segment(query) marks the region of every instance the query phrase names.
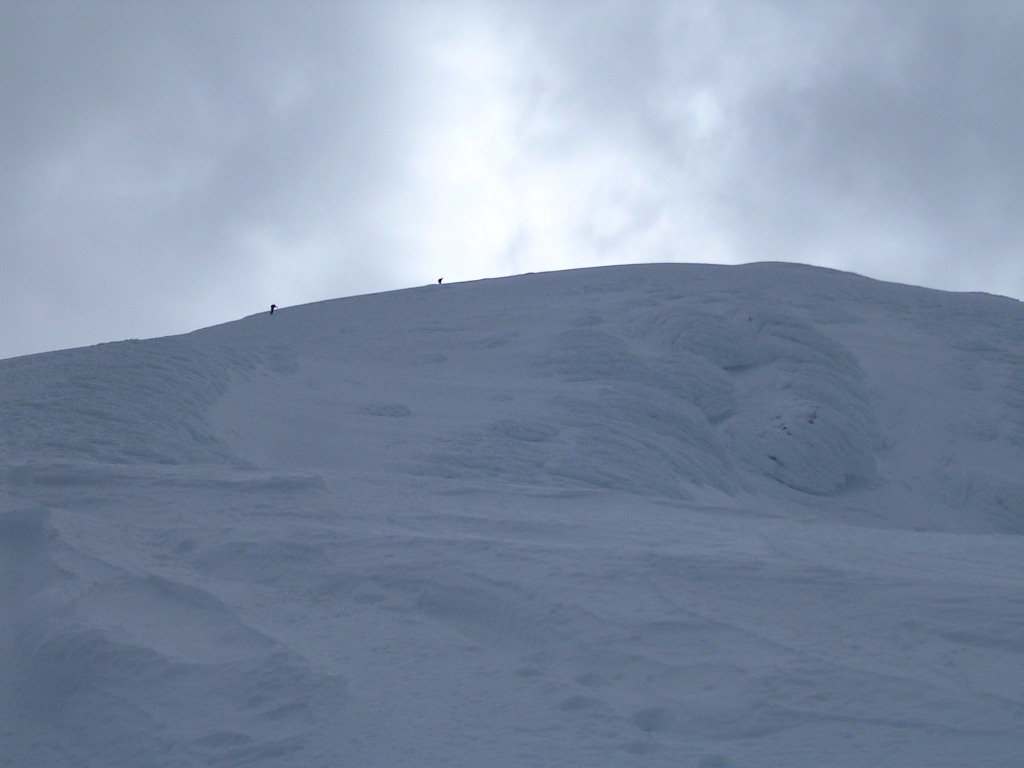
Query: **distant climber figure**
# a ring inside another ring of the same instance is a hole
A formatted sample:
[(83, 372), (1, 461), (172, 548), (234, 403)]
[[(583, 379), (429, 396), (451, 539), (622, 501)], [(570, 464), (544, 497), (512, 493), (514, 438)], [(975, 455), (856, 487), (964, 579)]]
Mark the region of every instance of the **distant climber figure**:
[(272, 304), (270, 308), (270, 313), (272, 316), (277, 308), (277, 306), (276, 304)]
[(442, 277), (443, 278), (439, 278), (437, 282), (438, 282), (439, 285), (441, 285), (444, 278)]

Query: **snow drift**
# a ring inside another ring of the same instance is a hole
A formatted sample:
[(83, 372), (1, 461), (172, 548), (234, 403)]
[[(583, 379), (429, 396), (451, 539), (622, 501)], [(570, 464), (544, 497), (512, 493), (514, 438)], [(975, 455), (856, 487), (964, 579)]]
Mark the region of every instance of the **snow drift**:
[(936, 292), (791, 264), (737, 266), (655, 265), (581, 270), (430, 287), (287, 308), (177, 337), (125, 342), (0, 361), (0, 617), (0, 765), (152, 766), (520, 765), (525, 766), (1011, 766), (1024, 754), (1024, 572), (1024, 308), (1008, 298)]

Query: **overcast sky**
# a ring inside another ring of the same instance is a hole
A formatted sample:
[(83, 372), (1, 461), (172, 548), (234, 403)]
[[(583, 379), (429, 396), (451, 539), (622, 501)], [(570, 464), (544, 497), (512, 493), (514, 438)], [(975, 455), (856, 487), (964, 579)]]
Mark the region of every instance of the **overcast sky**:
[(184, 332), (279, 306), (418, 285), (603, 264), (665, 261), (731, 263), (777, 260), (811, 263), (912, 284), (1024, 296), (1024, 4), (1015, 0), (794, 0), (390, 2), (0, 0), (0, 271), (4, 305), (0, 358), (114, 340)]

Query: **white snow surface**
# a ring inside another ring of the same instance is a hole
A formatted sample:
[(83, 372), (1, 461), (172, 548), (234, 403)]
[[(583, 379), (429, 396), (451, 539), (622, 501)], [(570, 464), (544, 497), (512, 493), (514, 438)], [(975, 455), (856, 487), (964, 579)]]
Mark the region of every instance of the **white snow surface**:
[(743, 266), (651, 265), (590, 269), (441, 285), (286, 308), (177, 337), (115, 343), (0, 361), (0, 766), (466, 767), (504, 766), (753, 768), (1019, 767), (1024, 757), (1024, 304), (990, 295), (943, 293), (788, 263)]

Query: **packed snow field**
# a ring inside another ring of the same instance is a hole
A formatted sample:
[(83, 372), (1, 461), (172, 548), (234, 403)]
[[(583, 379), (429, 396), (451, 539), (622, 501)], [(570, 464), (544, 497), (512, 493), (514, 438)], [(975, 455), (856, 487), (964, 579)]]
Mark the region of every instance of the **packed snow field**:
[(650, 265), (572, 271), (421, 288), (287, 308), (177, 337), (123, 342), (0, 361), (0, 766), (229, 766), (302, 768), (440, 766), (802, 768), (1021, 766), (1024, 742), (1024, 305), (1006, 298), (929, 291), (806, 266), (758, 264), (744, 266)]

